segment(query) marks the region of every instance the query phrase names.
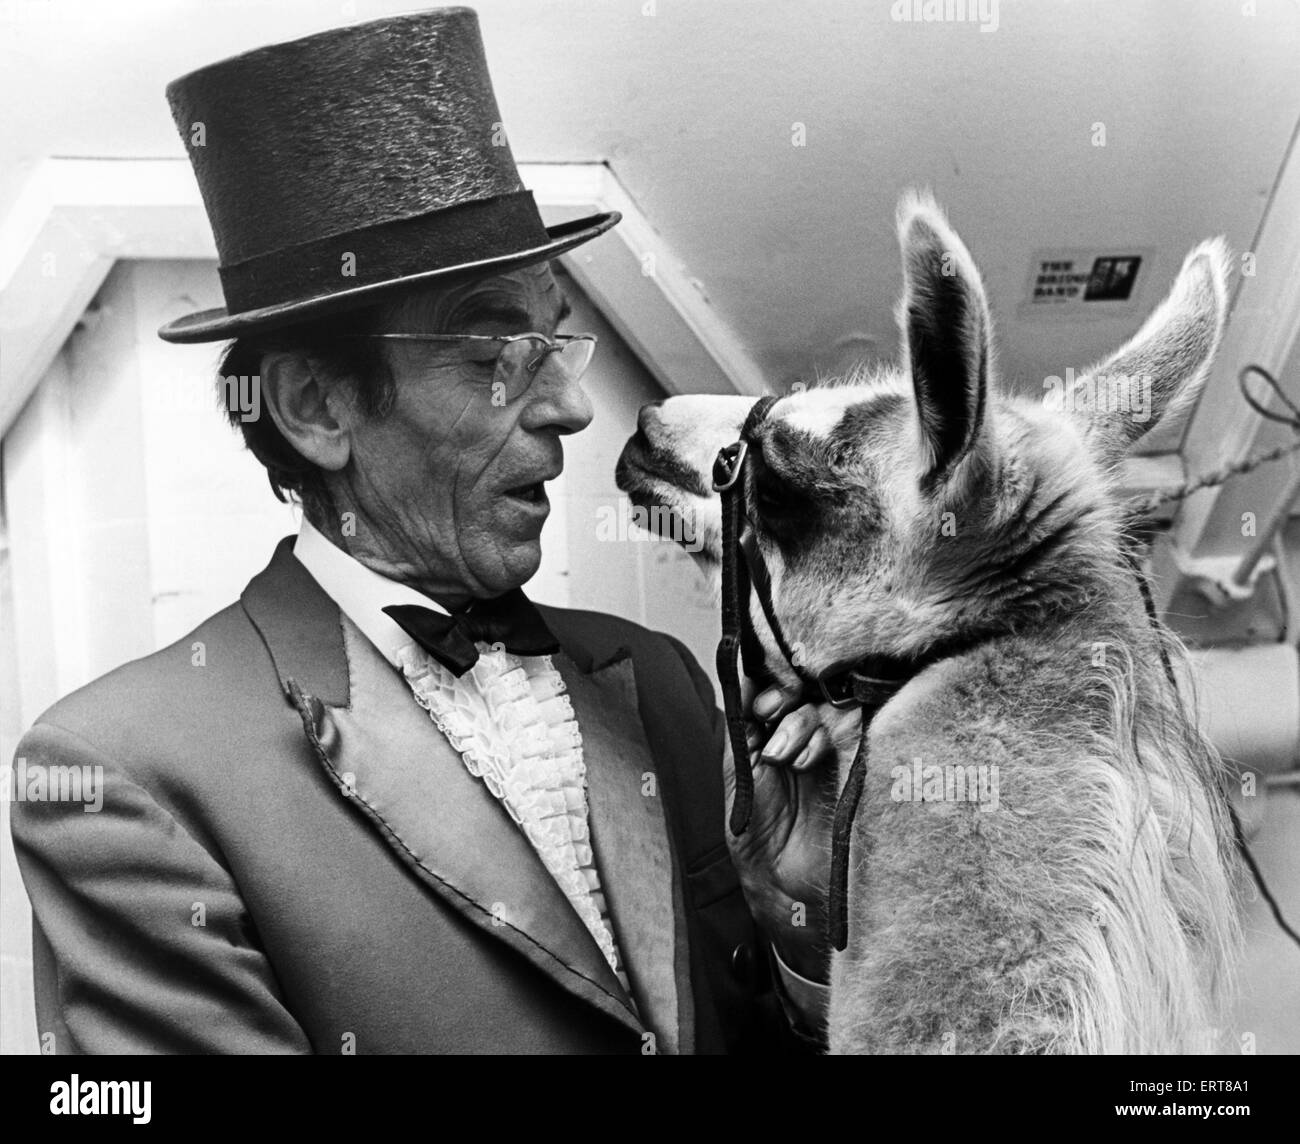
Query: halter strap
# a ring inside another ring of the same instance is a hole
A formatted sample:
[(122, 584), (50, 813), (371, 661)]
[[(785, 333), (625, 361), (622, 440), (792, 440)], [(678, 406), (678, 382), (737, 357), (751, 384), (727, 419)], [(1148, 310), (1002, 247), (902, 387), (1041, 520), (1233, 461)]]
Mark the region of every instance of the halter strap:
[(747, 674), (758, 670), (760, 651), (746, 618), (750, 582), (748, 562), (738, 558), (742, 525), (746, 454), (754, 432), (777, 399), (771, 395), (755, 401), (745, 420), (738, 441), (720, 451), (714, 467), (714, 488), (722, 498), (722, 632), (716, 655), (716, 666), (723, 697), (728, 735), (733, 757), (735, 788), (729, 824), (733, 837), (745, 833), (753, 809), (753, 771), (750, 763), (739, 672), (738, 653), (744, 657)]

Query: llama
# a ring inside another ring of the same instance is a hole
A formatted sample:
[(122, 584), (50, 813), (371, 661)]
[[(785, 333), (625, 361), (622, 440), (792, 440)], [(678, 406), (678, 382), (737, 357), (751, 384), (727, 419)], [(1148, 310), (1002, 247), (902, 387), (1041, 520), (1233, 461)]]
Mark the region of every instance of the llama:
[[(1202, 243), (1188, 255), (1169, 295), (1128, 343), (1107, 359), (1035, 400), (998, 391), (986, 291), (970, 254), (929, 196), (909, 195), (898, 211), (905, 288), (898, 308), (902, 362), (795, 390), (777, 401), (751, 434), (743, 508), (769, 576), (772, 609), (807, 677), (840, 670), (870, 654), (897, 657), (919, 667), (869, 723), (866, 782), (850, 833), (847, 947), (832, 956), (828, 1045), (836, 1053), (1180, 1053), (1211, 1050), (1239, 941), (1231, 840), (1218, 756), (1201, 735), (1165, 668), (1185, 662), (1177, 640), (1148, 622), (1134, 570), (1125, 555), (1125, 521), (1116, 481), (1125, 450), (1158, 422), (1192, 404), (1216, 350), (1225, 320), (1228, 253), (1221, 239)], [(709, 480), (718, 449), (736, 440), (753, 401), (744, 397), (680, 396), (645, 408), (618, 465), (617, 483), (638, 505), (666, 507), (693, 526), (691, 550), (710, 575), (721, 567), (720, 506)], [(799, 681), (752, 598), (749, 616), (771, 672), (789, 684)], [(841, 784), (851, 757), (840, 749)]]

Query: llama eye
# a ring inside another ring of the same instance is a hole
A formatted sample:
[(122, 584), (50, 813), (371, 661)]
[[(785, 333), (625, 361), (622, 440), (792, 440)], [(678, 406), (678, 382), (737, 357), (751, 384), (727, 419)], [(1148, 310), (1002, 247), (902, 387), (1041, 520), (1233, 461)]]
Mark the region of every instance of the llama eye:
[(755, 500), (758, 510), (765, 515), (772, 514), (779, 514), (786, 508), (787, 498), (779, 480), (773, 477), (769, 470), (760, 477), (755, 483)]
[(815, 511), (815, 506), (804, 493), (774, 470), (760, 457), (755, 457), (752, 483), (753, 507), (758, 521), (779, 539), (789, 538), (800, 532), (810, 523)]

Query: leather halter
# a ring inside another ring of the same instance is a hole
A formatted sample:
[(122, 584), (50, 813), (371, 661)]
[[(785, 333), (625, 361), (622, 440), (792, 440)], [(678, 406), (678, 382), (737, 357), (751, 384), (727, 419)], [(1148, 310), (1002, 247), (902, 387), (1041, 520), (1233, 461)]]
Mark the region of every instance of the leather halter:
[(862, 718), (859, 745), (835, 809), (828, 899), (829, 931), (834, 948), (842, 950), (847, 946), (847, 898), (849, 841), (865, 781), (869, 724), (882, 705), (920, 670), (952, 649), (917, 659), (868, 655), (843, 668), (815, 676), (807, 672), (787, 641), (772, 604), (770, 575), (757, 545), (754, 529), (745, 509), (746, 460), (751, 447), (757, 448), (756, 432), (778, 398), (769, 395), (756, 401), (749, 411), (737, 441), (720, 449), (714, 464), (713, 487), (722, 498), (722, 632), (716, 660), (735, 772), (735, 789), (729, 825), (733, 836), (744, 834), (752, 815), (754, 783), (748, 748), (737, 652), (746, 674), (757, 681), (769, 676), (750, 618), (749, 591), (756, 591), (767, 623), (782, 656), (803, 682), (806, 692), (837, 708), (859, 707)]

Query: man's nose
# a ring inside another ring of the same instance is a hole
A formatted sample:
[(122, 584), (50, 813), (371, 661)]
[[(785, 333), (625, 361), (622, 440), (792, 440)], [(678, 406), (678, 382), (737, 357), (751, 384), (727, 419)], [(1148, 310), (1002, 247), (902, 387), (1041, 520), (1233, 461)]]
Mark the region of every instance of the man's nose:
[(559, 369), (541, 369), (528, 394), (529, 406), (525, 414), (525, 420), (528, 428), (552, 428), (564, 433), (575, 433), (587, 427), (593, 419), (594, 411), (590, 400), (582, 386), (580, 379), (575, 379)]

